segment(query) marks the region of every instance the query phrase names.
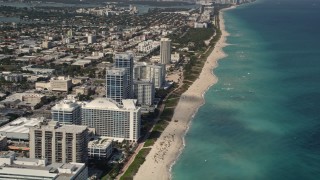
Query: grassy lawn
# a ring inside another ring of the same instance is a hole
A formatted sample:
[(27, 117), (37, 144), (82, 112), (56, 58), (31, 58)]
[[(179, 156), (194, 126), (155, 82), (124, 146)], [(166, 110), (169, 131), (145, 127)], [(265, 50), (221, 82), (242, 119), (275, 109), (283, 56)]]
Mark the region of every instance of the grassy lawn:
[(151, 149), (152, 148), (144, 148), (139, 151), (139, 152), (136, 156), (134, 160), (122, 177), (121, 176), (120, 180), (129, 180), (133, 179), (133, 176), (137, 173), (139, 168), (143, 163), (144, 162), (146, 157), (149, 153)]
[(160, 138), (161, 132), (157, 130), (153, 130), (147, 140), (145, 141), (144, 146), (144, 147), (148, 147), (153, 145), (157, 139), (159, 136)]
[(174, 108), (165, 108), (160, 117), (162, 119), (169, 120), (170, 121), (174, 113)]
[(165, 105), (167, 107), (174, 107), (178, 104), (179, 100), (179, 97), (174, 97), (176, 98), (168, 99), (166, 100)]

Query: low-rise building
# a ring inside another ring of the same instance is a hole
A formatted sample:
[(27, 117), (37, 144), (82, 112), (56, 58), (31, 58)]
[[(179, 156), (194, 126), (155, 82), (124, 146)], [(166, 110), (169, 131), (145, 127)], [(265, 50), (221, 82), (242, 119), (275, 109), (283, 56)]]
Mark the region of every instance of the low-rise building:
[(51, 90), (51, 83), (50, 82), (40, 81), (38, 82), (36, 82), (35, 85), (35, 89), (38, 90)]
[(87, 180), (88, 176), (88, 169), (84, 163), (76, 163), (72, 162), (68, 163), (53, 163), (49, 164), (46, 159), (21, 158), (17, 157), (16, 156), (15, 152), (10, 151), (0, 152), (0, 179), (26, 179), (41, 180), (39, 179), (46, 180), (61, 180), (65, 179), (72, 180)]
[(29, 128), (38, 126), (40, 123), (40, 122), (44, 121), (44, 118), (29, 118), (21, 117), (0, 128), (0, 136), (6, 136), (8, 140), (15, 141), (29, 141)]
[(112, 153), (113, 148), (112, 145), (112, 140), (107, 138), (101, 137), (98, 138), (93, 140), (88, 143), (88, 153), (89, 159), (106, 159), (110, 157)]
[(41, 103), (45, 101), (46, 97), (45, 95), (34, 93), (15, 93), (5, 98), (7, 99), (2, 100), (0, 103), (1, 104), (7, 107), (16, 108), (20, 108), (35, 109), (36, 106)]
[(55, 77), (50, 80), (51, 88), (52, 91), (58, 91), (67, 92), (71, 89), (72, 85), (72, 80), (68, 77), (58, 76), (60, 77)]

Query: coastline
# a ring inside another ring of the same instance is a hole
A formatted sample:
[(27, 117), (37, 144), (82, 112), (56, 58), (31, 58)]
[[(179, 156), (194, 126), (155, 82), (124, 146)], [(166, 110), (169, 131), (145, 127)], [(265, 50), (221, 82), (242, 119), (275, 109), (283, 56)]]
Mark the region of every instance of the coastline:
[(198, 79), (189, 87), (187, 91), (182, 94), (173, 116), (172, 120), (155, 143), (152, 148), (145, 161), (140, 167), (138, 172), (133, 178), (138, 180), (161, 179), (171, 179), (171, 169), (182, 152), (185, 146), (185, 142), (184, 138), (189, 128), (191, 122), (198, 110), (205, 102), (204, 95), (210, 87), (218, 82), (218, 78), (213, 74), (213, 70), (218, 66), (218, 60), (228, 56), (223, 52), (223, 48), (227, 46), (226, 41), (228, 34), (225, 29), (225, 25), (223, 17), (223, 12), (230, 9), (235, 8), (234, 5), (233, 7), (227, 8), (220, 11), (220, 29), (222, 34), (221, 37), (208, 57), (200, 74)]

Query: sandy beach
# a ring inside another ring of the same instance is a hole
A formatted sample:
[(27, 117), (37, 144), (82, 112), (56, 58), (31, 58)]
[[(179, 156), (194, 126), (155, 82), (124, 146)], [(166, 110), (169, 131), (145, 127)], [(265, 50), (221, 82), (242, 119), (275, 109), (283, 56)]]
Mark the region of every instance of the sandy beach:
[(215, 47), (207, 59), (205, 64), (199, 77), (181, 97), (177, 106), (172, 120), (165, 130), (161, 135), (152, 148), (145, 161), (140, 168), (134, 179), (139, 180), (148, 180), (152, 179), (163, 180), (171, 179), (171, 173), (170, 175), (171, 168), (180, 154), (184, 147), (184, 138), (185, 134), (188, 129), (191, 120), (200, 106), (204, 104), (204, 100), (203, 95), (208, 89), (218, 81), (217, 77), (211, 71), (218, 66), (217, 61), (226, 56), (222, 49), (226, 46), (226, 38), (228, 34), (225, 30), (223, 17), (223, 13), (226, 9), (220, 12), (220, 24), (222, 35)]

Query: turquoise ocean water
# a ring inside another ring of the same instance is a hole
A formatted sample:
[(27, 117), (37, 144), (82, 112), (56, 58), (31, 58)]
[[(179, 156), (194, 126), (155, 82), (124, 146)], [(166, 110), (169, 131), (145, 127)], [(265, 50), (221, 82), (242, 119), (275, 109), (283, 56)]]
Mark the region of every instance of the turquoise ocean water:
[(205, 96), (206, 104), (199, 109), (185, 138), (186, 146), (181, 155), (172, 169), (173, 180), (204, 179), (275, 180), (298, 179), (296, 180), (320, 179), (320, 0), (258, 0), (257, 2), (225, 12), (226, 29), (230, 34), (227, 40), (228, 45), (224, 50), (229, 56), (219, 61), (219, 67), (213, 71), (219, 77), (219, 82), (208, 90)]

